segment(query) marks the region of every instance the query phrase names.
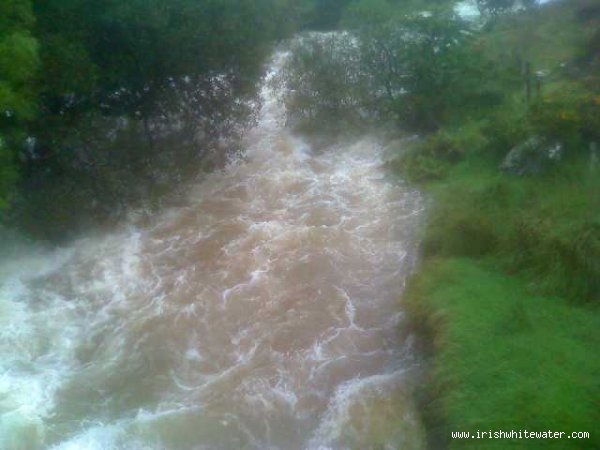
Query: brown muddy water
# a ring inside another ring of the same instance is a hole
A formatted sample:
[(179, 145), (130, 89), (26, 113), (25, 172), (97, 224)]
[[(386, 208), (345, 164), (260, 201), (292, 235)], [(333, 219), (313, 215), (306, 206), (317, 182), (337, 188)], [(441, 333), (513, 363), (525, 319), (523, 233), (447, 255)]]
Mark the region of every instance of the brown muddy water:
[(80, 240), (56, 251), (29, 248), (0, 262), (0, 448), (9, 450), (32, 449), (134, 450), (151, 449), (317, 449), (422, 448), (422, 434), (411, 396), (419, 363), (398, 297), (415, 260), (415, 233), (423, 207), (417, 192), (386, 178), (382, 165), (385, 152), (377, 139), (371, 136), (316, 152), (300, 137), (292, 135), (284, 126), (285, 109), (269, 79), (276, 73), (286, 54), (276, 53), (262, 91), (263, 103), (259, 123), (246, 137), (246, 154), (192, 187), (183, 205), (166, 210), (144, 225), (128, 224), (121, 231)]

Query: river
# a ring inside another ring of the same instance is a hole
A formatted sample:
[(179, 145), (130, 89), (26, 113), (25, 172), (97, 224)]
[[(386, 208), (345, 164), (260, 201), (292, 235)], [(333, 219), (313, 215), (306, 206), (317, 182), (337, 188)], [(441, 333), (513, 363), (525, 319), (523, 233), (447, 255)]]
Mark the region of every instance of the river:
[(9, 450), (34, 449), (130, 450), (163, 449), (315, 449), (422, 448), (423, 434), (413, 402), (413, 389), (420, 366), (399, 297), (415, 259), (417, 230), (423, 206), (418, 192), (387, 177), (383, 168), (384, 146), (372, 135), (317, 150), (285, 128), (285, 107), (270, 80), (281, 66), (285, 52), (277, 52), (261, 91), (263, 102), (258, 123), (245, 137), (246, 153), (190, 188), (184, 201), (159, 213), (148, 223), (129, 223), (110, 233), (85, 237), (56, 250), (30, 245), (0, 262), (0, 448)]

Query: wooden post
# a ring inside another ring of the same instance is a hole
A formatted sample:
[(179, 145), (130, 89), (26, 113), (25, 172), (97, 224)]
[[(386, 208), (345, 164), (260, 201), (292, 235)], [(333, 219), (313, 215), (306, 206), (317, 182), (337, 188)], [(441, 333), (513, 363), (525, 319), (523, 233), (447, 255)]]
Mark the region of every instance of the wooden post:
[(525, 62), (525, 82), (526, 96), (526, 100), (527, 104), (529, 104), (531, 99), (531, 65), (529, 61)]

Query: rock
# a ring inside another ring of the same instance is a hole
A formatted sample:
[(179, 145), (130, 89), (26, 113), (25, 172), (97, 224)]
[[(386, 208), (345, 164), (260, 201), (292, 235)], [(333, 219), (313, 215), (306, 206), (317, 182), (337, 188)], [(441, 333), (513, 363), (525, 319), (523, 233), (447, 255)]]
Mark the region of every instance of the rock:
[(504, 172), (518, 175), (537, 174), (550, 165), (559, 161), (562, 157), (564, 149), (562, 143), (548, 140), (539, 136), (532, 136), (514, 147), (510, 150), (498, 168)]

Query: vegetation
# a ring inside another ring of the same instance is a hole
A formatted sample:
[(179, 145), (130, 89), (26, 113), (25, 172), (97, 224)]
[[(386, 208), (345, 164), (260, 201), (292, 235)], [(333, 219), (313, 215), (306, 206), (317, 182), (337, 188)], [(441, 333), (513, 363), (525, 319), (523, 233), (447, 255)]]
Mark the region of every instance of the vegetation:
[(0, 7), (0, 100), (2, 115), (0, 126), (0, 203), (3, 207), (3, 219), (38, 236), (55, 239), (120, 217), (128, 207), (144, 205), (147, 209), (161, 200), (182, 179), (193, 175), (186, 167), (213, 167), (225, 159), (228, 149), (235, 150), (238, 131), (252, 121), (257, 83), (262, 74), (262, 65), (273, 44), (312, 19), (317, 4), (313, 1), (263, 0), (251, 2), (227, 0), (124, 1), (102, 0), (5, 0)]
[(11, 2), (1, 2), (0, 7), (0, 212), (7, 207), (17, 176), (16, 143), (23, 138), (23, 123), (36, 115), (35, 91), (32, 82), (39, 68), (38, 44), (31, 32), (34, 22), (34, 17), (28, 0), (16, 0)]
[(378, 123), (391, 121), (404, 128), (416, 131), (433, 131), (449, 121), (459, 122), (464, 116), (480, 114), (482, 108), (498, 105), (504, 85), (515, 81), (514, 71), (487, 57), (476, 38), (476, 28), (456, 15), (445, 2), (431, 4), (433, 13), (423, 14), (418, 3), (406, 10), (384, 0), (361, 0), (350, 5), (342, 21), (349, 31), (345, 34), (307, 36), (296, 45), (288, 69), (283, 76), (289, 87), (288, 105), (304, 128), (323, 123), (324, 117), (329, 125), (339, 124), (345, 121)]
[[(559, 297), (549, 297), (532, 294), (526, 282), (514, 276), (507, 276), (499, 272), (495, 266), (467, 258), (429, 259), (411, 283), (405, 296), (421, 326), (430, 331), (436, 357), (434, 372), (429, 383), (429, 397), (427, 405), (429, 437), (433, 448), (503, 449), (508, 448), (547, 449), (580, 449), (597, 447), (600, 441), (593, 431), (600, 417), (596, 402), (600, 393), (597, 382), (600, 371), (600, 362), (593, 356), (600, 341), (598, 330), (600, 316), (587, 308), (573, 305)], [(450, 440), (450, 431), (506, 431), (515, 430), (544, 431), (549, 430), (568, 432), (586, 430), (591, 433), (591, 439), (575, 441), (566, 439), (530, 439), (498, 440), (484, 439)]]

